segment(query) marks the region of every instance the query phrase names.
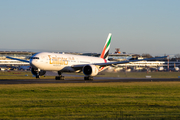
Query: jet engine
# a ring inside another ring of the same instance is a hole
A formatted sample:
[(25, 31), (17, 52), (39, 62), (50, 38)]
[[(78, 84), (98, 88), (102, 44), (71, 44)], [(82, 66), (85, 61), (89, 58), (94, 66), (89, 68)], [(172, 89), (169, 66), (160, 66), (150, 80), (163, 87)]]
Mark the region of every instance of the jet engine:
[(31, 73), (36, 76), (39, 76), (37, 75), (42, 76), (47, 72), (42, 70), (38, 71), (38, 68), (31, 68)]
[(98, 68), (94, 65), (87, 65), (83, 67), (83, 73), (87, 76), (96, 76), (98, 73)]

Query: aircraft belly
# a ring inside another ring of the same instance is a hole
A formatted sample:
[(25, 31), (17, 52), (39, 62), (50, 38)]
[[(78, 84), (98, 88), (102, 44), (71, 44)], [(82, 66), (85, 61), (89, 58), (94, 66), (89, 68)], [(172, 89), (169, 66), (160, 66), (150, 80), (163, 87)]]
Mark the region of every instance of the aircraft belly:
[(75, 72), (75, 71), (72, 67), (66, 66), (68, 67), (65, 67), (59, 71), (63, 72)]

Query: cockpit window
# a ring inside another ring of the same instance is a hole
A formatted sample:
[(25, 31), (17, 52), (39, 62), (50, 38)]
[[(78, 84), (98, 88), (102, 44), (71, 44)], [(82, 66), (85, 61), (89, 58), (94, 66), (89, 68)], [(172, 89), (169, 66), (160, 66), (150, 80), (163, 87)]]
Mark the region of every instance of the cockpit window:
[(39, 57), (30, 57), (30, 59), (39, 59)]

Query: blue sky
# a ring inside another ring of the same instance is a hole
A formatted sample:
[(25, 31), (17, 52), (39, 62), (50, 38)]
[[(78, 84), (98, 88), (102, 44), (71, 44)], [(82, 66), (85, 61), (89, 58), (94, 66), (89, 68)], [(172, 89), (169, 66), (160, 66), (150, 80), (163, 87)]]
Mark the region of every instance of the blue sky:
[(99, 53), (101, 52), (109, 32), (112, 32), (111, 53), (115, 51), (115, 48), (120, 48), (120, 52), (135, 53), (141, 54), (144, 53), (148, 53), (153, 55), (176, 54), (180, 53), (180, 6), (180, 0), (65, 0), (1, 0), (0, 3), (0, 50), (20, 50), (43, 51), (52, 51), (95, 52)]

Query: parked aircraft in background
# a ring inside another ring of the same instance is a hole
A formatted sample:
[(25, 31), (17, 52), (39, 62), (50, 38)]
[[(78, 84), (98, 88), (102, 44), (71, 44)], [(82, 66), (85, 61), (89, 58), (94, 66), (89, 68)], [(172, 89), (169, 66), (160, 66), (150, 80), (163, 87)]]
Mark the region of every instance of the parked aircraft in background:
[(43, 75), (45, 75), (46, 71), (57, 71), (59, 76), (56, 76), (55, 79), (58, 80), (62, 80), (65, 78), (62, 75), (63, 72), (79, 72), (77, 73), (83, 72), (85, 76), (84, 79), (85, 80), (93, 80), (93, 76), (95, 76), (100, 72), (104, 70), (108, 67), (119, 64), (123, 64), (125, 63), (141, 61), (146, 60), (151, 60), (164, 58), (168, 57), (166, 56), (154, 58), (145, 59), (135, 60), (110, 62), (107, 60), (108, 58), (112, 34), (110, 32), (107, 38), (107, 39), (100, 57), (94, 57), (77, 55), (65, 54), (52, 53), (46, 52), (42, 52), (34, 54), (31, 58), (30, 56), (30, 61), (19, 59), (10, 57), (6, 57), (8, 58), (25, 62), (29, 62), (32, 68), (31, 69), (32, 74), (36, 76), (36, 78), (38, 78)]

